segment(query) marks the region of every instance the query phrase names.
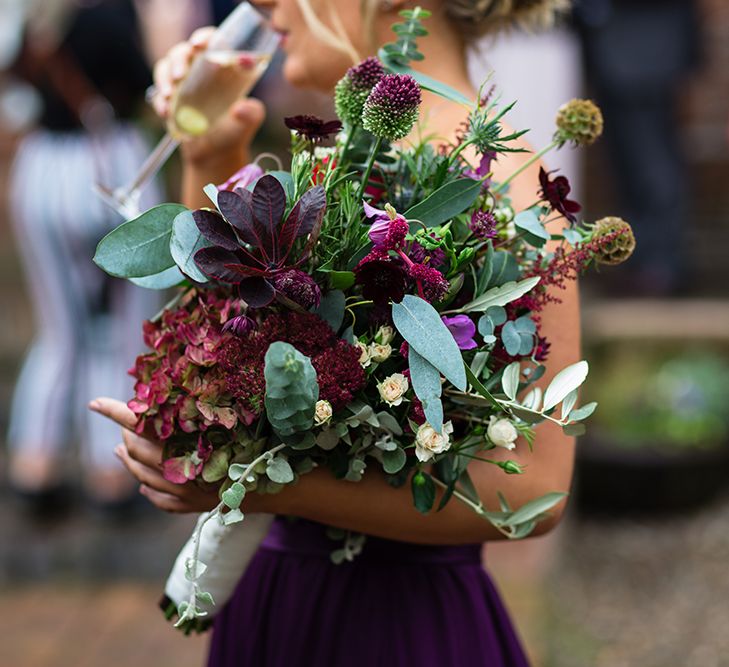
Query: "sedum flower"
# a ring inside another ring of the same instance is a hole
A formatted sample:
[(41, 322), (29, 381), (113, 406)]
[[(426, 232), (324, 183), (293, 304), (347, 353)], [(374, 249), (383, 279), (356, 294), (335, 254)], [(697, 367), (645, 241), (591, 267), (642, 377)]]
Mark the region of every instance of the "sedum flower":
[(362, 114), (362, 124), (365, 129), (380, 138), (391, 141), (402, 139), (409, 134), (417, 120), (421, 96), (420, 86), (411, 75), (390, 74), (384, 76), (372, 90), (364, 106)]
[(617, 265), (627, 260), (632, 254), (636, 245), (636, 241), (631, 226), (621, 218), (612, 216), (600, 219), (594, 225), (592, 238), (596, 245), (595, 258), (598, 263), (610, 265)]
[(314, 421), (315, 425), (318, 426), (324, 425), (330, 421), (333, 415), (333, 409), (331, 403), (326, 400), (318, 400), (315, 406)]
[(487, 429), (487, 436), (491, 442), (495, 446), (504, 448), (512, 451), (515, 447), (515, 442), (518, 437), (518, 433), (513, 423), (508, 418), (498, 418), (491, 415)]
[(335, 108), (337, 116), (344, 122), (350, 125), (358, 125), (361, 121), (364, 104), (373, 88), (385, 74), (384, 67), (376, 57), (369, 57), (356, 66), (350, 68), (342, 79), (335, 86)]
[(405, 394), (409, 388), (409, 383), (407, 378), (402, 373), (396, 373), (389, 376), (377, 385), (382, 400), (392, 407), (400, 405), (402, 402)]
[(374, 342), (369, 344), (368, 353), (371, 360), (377, 363), (381, 363), (389, 359), (392, 353), (392, 347), (388, 344), (381, 344)]
[(560, 107), (556, 120), (557, 130), (554, 136), (560, 146), (569, 141), (576, 146), (590, 146), (600, 137), (603, 131), (604, 123), (602, 113), (598, 106), (590, 100), (574, 99)]
[(420, 462), (427, 462), (437, 454), (447, 451), (450, 447), (450, 436), (453, 432), (453, 426), (450, 420), (443, 425), (442, 433), (437, 432), (428, 422), (423, 423), (418, 429), (416, 436), (416, 456)]

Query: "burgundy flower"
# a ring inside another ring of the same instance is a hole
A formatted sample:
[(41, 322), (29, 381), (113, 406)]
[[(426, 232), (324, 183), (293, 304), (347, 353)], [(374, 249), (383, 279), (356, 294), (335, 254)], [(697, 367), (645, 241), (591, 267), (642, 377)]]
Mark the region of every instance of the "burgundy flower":
[(547, 357), (548, 357), (551, 345), (548, 340), (544, 337), (537, 335), (537, 342), (534, 350), (533, 355), (534, 360), (540, 363), (546, 361)]
[(391, 300), (395, 302), (400, 302), (405, 294), (406, 280), (406, 274), (402, 265), (399, 261), (389, 257), (386, 252), (380, 252), (376, 250), (361, 260), (354, 270), (357, 284), (362, 285), (364, 298), (372, 301), (376, 304), (386, 304)]
[[(491, 163), (496, 160), (497, 156), (496, 152), (487, 151), (482, 156), (476, 169), (468, 169), (464, 171), (463, 175), (476, 180), (481, 180), (491, 172)], [(481, 188), (486, 189), (491, 186), (492, 178), (484, 179)]]
[(298, 136), (302, 136), (314, 143), (319, 142), (338, 132), (342, 129), (342, 124), (339, 120), (325, 121), (313, 115), (299, 115), (291, 117), (286, 117), (284, 120), (286, 126), (290, 129), (296, 132)]
[[(410, 259), (414, 262), (427, 265), (436, 268), (440, 267), (446, 261), (446, 255), (442, 248), (438, 247), (431, 249), (425, 247), (417, 241), (414, 241), (407, 247), (406, 252)], [(436, 241), (440, 239), (432, 232), (429, 236)]]
[(474, 235), (480, 239), (492, 239), (497, 236), (496, 225), (496, 219), (492, 212), (478, 210), (473, 213), (469, 224), (469, 228)]
[(553, 210), (559, 213), (573, 223), (576, 221), (576, 213), (580, 212), (582, 208), (578, 202), (567, 199), (571, 189), (568, 179), (564, 176), (559, 176), (550, 181), (549, 174), (542, 168), (540, 168), (539, 178), (541, 187), (540, 196), (549, 203)]
[(300, 306), (307, 310), (318, 307), (320, 303), (321, 295), (321, 291), (317, 283), (307, 274), (297, 269), (287, 269), (276, 274), (272, 280), (275, 290)]
[(474, 338), (476, 331), (476, 327), (471, 318), (463, 314), (450, 317), (440, 317), (453, 336), (460, 350), (468, 350), (476, 348), (477, 344)]
[(366, 375), (359, 361), (360, 351), (356, 348), (340, 338), (334, 345), (312, 358), (312, 364), (317, 372), (317, 380), (320, 390), (320, 399), (329, 401), (335, 411), (345, 407), (366, 384)]
[(223, 331), (230, 331), (236, 335), (241, 336), (255, 329), (257, 325), (255, 321), (246, 315), (241, 315), (228, 320), (223, 327)]

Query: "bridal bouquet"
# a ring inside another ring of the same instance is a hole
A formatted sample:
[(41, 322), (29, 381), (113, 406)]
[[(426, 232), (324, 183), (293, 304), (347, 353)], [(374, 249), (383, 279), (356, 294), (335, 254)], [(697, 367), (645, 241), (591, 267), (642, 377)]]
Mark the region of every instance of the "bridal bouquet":
[[(224, 604), (245, 566), (242, 556), (241, 504), (246, 493), (275, 493), (317, 466), (325, 466), (338, 478), (356, 482), (374, 468), (396, 486), (409, 484), (416, 509), (424, 513), (440, 510), (447, 502), (463, 502), (511, 539), (526, 536), (563, 495), (554, 492), (514, 509), (502, 495), (499, 512), (485, 509), (467, 471), (471, 460), (497, 466), (506, 474), (523, 474), (519, 462), (488, 454), (496, 448), (513, 450), (520, 435), (531, 448), (536, 424), (551, 420), (571, 435), (579, 435), (596, 404), (577, 406), (577, 391), (589, 371), (584, 360), (559, 371), (544, 391), (535, 384), (544, 373), (550, 344), (540, 329), (540, 310), (559, 298), (559, 290), (591, 263), (618, 264), (632, 252), (634, 241), (629, 225), (615, 217), (578, 225), (579, 205), (570, 199), (567, 179), (542, 171), (532, 207), (516, 212), (509, 197), (509, 179), (495, 183), (490, 166), (524, 133), (505, 133), (501, 123), (504, 113), (488, 93), (475, 102), (411, 69), (426, 11), (403, 11), (397, 41), (348, 71), (336, 88), (337, 121), (326, 122), (306, 115), (285, 119), (292, 132), (292, 167), (265, 172), (257, 163), (246, 166), (223, 185), (206, 187), (211, 206), (193, 212), (178, 204), (160, 205), (119, 226), (100, 243), (95, 260), (107, 272), (153, 288), (178, 287), (178, 294), (157, 319), (144, 324), (145, 352), (131, 371), (138, 382), (130, 407), (138, 416), (138, 432), (153, 433), (163, 444), (164, 477), (179, 484), (192, 480), (220, 486), (220, 505), (202, 516), (169, 581), (170, 613), (186, 631), (204, 627), (215, 597)], [(468, 105), (470, 111), (455, 143), (436, 148), (426, 139), (397, 143), (411, 135), (419, 115), (422, 88)], [(574, 100), (559, 110), (552, 149), (567, 143), (590, 145), (602, 131), (601, 113), (590, 101)], [(331, 554), (336, 563), (355, 557), (364, 538), (350, 535)], [(568, 223), (560, 233), (547, 231), (545, 224), (562, 217)], [(321, 146), (332, 135), (334, 147)]]

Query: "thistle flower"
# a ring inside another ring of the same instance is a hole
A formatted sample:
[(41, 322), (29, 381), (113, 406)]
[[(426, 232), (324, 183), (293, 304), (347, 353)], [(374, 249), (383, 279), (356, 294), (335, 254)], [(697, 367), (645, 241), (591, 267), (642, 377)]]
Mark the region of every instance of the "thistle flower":
[(627, 260), (632, 254), (637, 244), (631, 227), (626, 221), (618, 217), (606, 217), (599, 220), (594, 224), (592, 237), (595, 244), (595, 259), (598, 263), (610, 265), (617, 265)]
[(362, 114), (362, 123), (364, 128), (376, 136), (391, 141), (402, 139), (409, 134), (418, 118), (418, 111), (421, 100), (421, 94), (420, 87), (411, 75), (390, 74), (383, 77), (373, 89), (365, 103)]
[(590, 146), (602, 135), (604, 123), (602, 114), (598, 106), (590, 100), (574, 99), (560, 107), (556, 120), (557, 130), (555, 134), (555, 138), (561, 146), (569, 140), (576, 146)]
[(360, 123), (365, 102), (373, 88), (384, 75), (385, 71), (380, 61), (374, 57), (369, 57), (356, 66), (350, 68), (335, 87), (335, 108), (337, 116), (344, 122), (350, 125), (356, 125)]

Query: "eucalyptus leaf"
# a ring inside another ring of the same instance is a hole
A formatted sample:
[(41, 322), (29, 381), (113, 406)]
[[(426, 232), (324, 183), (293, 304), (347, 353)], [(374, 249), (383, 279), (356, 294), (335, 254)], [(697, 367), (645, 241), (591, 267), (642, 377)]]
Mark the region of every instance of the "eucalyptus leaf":
[[(428, 227), (436, 227), (446, 222), (469, 208), (479, 195), (482, 186), (480, 182), (469, 178), (460, 178), (443, 185), (417, 204), (406, 211), (403, 216), (409, 220), (419, 220)], [(411, 231), (418, 227), (416, 222), (411, 227)]]
[(195, 222), (192, 211), (184, 210), (174, 218), (170, 243), (170, 253), (177, 266), (186, 275), (196, 282), (203, 283), (208, 281), (207, 276), (201, 272), (194, 260), (195, 253), (203, 247), (207, 247), (211, 244), (202, 236)]
[(541, 222), (533, 210), (529, 209), (521, 212), (515, 216), (514, 223), (517, 228), (529, 234), (531, 238), (529, 239), (531, 246), (540, 247), (550, 239), (550, 235), (546, 230)]
[(434, 366), (458, 389), (465, 391), (467, 385), (462, 355), (453, 336), (442, 320), (438, 312), (426, 301), (413, 295), (405, 295), (401, 302), (393, 304), (392, 309), (393, 322), (400, 333), (413, 349)]
[(569, 494), (558, 492), (552, 492), (544, 495), (523, 505), (509, 516), (507, 524), (511, 526), (516, 526), (523, 523), (531, 521), (554, 507), (564, 498)]
[(286, 459), (280, 456), (274, 458), (269, 460), (267, 464), (266, 471), (267, 476), (275, 483), (284, 484), (291, 483), (294, 479), (294, 474), (290, 465)]
[(173, 222), (176, 216), (187, 208), (179, 204), (168, 203), (153, 207), (136, 218), (124, 223), (110, 232), (99, 242), (93, 261), (101, 268), (112, 276), (127, 278), (151, 276), (160, 273), (176, 265), (170, 253), (170, 240)]
[(444, 415), (441, 399), (442, 386), (440, 372), (414, 349), (410, 349), (408, 356), (409, 368), (411, 372), (411, 381), (416, 395), (422, 404), (426, 419), (437, 433), (442, 432)]
[(389, 474), (396, 474), (404, 467), (407, 458), (405, 452), (402, 448), (398, 447), (396, 449), (382, 452), (382, 462), (384, 471)]
[(480, 289), (475, 296), (479, 296), (483, 293), (485, 289), (500, 286), (506, 283), (515, 281), (521, 276), (519, 265), (512, 253), (500, 250), (493, 253), (491, 260), (491, 270), (489, 274), (489, 280), (482, 285), (484, 286), (479, 285)]
[(540, 282), (540, 277), (536, 276), (517, 282), (510, 282), (498, 287), (492, 288), (479, 297), (470, 302), (461, 308), (461, 312), (470, 312), (477, 311), (484, 312), (494, 306), (504, 306), (513, 301), (519, 298), (533, 289)]
[(322, 297), (319, 307), (314, 312), (327, 322), (335, 333), (339, 330), (344, 319), (345, 309), (345, 296), (343, 292), (339, 290), (332, 290)]
[(511, 356), (517, 356), (520, 352), (522, 340), (521, 336), (515, 325), (514, 321), (508, 321), (503, 327), (501, 331), (501, 339), (507, 353)]
[(580, 387), (585, 380), (587, 376), (589, 369), (588, 363), (584, 360), (571, 365), (557, 373), (545, 391), (543, 410), (548, 410), (555, 406), (560, 402), (572, 391)]
[(160, 290), (168, 289), (177, 285), (184, 281), (185, 277), (179, 270), (177, 266), (173, 266), (155, 275), (136, 278), (129, 278), (130, 282), (142, 288)]
[(561, 416), (564, 421), (574, 407), (576, 403), (578, 395), (578, 391), (579, 390), (575, 389), (568, 394), (562, 401)]

